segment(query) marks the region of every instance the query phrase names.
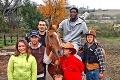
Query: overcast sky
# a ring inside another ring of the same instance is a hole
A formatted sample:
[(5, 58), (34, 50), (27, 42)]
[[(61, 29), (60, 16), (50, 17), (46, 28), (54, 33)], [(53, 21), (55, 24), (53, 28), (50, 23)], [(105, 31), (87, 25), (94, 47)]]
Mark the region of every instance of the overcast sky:
[[(78, 7), (83, 7), (87, 8), (88, 5), (89, 9), (93, 9), (93, 8), (97, 9), (101, 8), (102, 9), (120, 9), (120, 0), (68, 0), (68, 1), (70, 5), (74, 5)], [(30, 0), (36, 2), (39, 4), (42, 4), (43, 3), (42, 0)]]

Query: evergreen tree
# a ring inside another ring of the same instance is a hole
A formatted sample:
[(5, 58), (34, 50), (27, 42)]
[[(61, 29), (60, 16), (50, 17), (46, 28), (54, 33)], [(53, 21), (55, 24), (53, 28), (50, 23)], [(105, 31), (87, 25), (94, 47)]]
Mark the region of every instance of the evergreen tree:
[[(21, 12), (23, 19), (23, 21), (22, 21), (22, 27), (27, 31), (31, 30), (31, 29), (37, 29), (37, 25), (38, 25), (39, 20), (43, 17), (42, 14), (37, 10), (37, 5), (34, 2), (30, 2), (30, 0), (25, 0), (25, 1), (23, 1), (23, 5), (22, 6), (20, 12)], [(28, 30), (28, 29), (30, 29)]]

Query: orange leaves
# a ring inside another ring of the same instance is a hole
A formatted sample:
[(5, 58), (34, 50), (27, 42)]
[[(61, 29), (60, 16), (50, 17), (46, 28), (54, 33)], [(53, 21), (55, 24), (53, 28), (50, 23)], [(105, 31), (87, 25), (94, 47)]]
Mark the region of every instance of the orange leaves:
[(38, 10), (44, 14), (42, 15), (46, 18), (48, 18), (52, 17), (53, 23), (53, 24), (58, 25), (61, 21), (67, 17), (67, 11), (65, 7), (67, 4), (67, 0), (43, 0), (44, 4), (45, 5), (39, 5)]

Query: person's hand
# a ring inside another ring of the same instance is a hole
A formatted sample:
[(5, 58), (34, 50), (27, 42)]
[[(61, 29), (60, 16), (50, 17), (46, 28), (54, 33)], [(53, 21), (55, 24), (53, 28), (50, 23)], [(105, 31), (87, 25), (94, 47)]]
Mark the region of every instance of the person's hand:
[(63, 76), (61, 74), (58, 74), (54, 75), (54, 80), (63, 80)]
[(99, 78), (103, 78), (104, 74), (103, 76), (103, 72), (100, 72), (98, 76)]
[(55, 54), (51, 51), (49, 55), (50, 60), (51, 59), (53, 54)]
[(82, 46), (80, 46), (77, 54), (79, 55), (84, 51)]
[(57, 65), (59, 65), (60, 61), (59, 63), (59, 60), (56, 60), (55, 63)]

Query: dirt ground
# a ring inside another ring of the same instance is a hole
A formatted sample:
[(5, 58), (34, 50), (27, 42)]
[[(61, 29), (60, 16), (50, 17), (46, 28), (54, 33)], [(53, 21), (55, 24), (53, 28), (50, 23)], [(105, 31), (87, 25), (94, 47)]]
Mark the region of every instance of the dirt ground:
[[(104, 80), (120, 80), (120, 42), (119, 42), (115, 44), (114, 44), (110, 43), (112, 44), (109, 43), (105, 40), (99, 40), (101, 45), (102, 45), (105, 50), (107, 55), (106, 66), (106, 71), (104, 73), (104, 77), (105, 75)], [(6, 73), (7, 68), (7, 64), (10, 57), (9, 55), (5, 56), (6, 55), (0, 55), (0, 80), (7, 80), (7, 73), (6, 75), (7, 71)], [(47, 76), (47, 80), (52, 80), (49, 75), (48, 73)], [(0, 49), (0, 54), (4, 52), (5, 51), (7, 50)], [(6, 48), (5, 49), (9, 48), (10, 49), (13, 47), (8, 47)], [(11, 51), (13, 51), (12, 49)]]

